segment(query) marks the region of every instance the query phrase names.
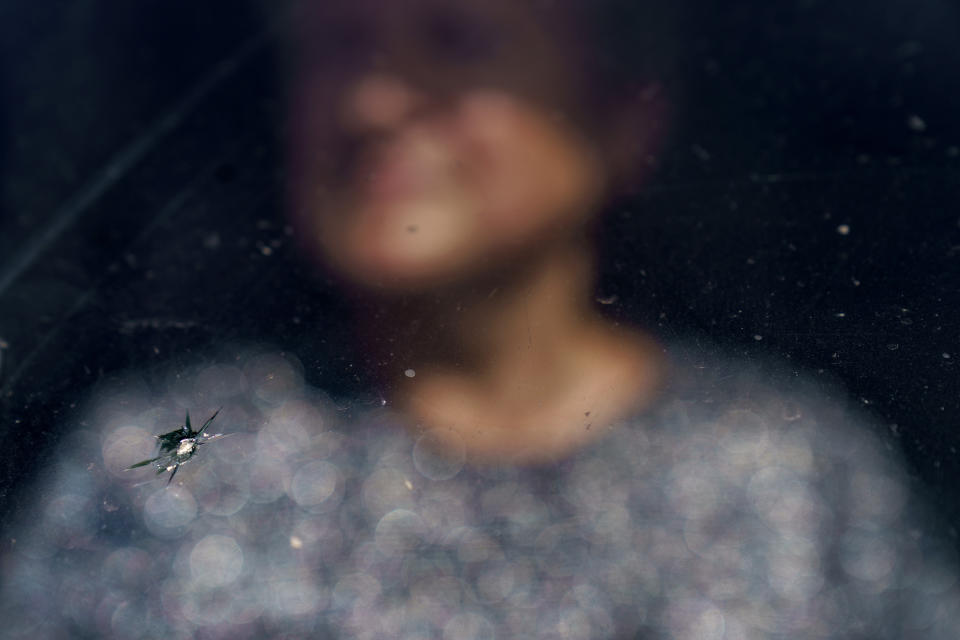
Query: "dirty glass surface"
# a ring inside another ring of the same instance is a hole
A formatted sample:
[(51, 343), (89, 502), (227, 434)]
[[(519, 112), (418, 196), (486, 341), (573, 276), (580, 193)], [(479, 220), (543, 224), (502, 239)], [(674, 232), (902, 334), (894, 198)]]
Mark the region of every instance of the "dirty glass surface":
[[(473, 466), (428, 432), (404, 436), (398, 390), (425, 377), (418, 363), (385, 361), (376, 336), (360, 332), (350, 293), (317, 262), (293, 203), (314, 183), (291, 139), (311, 140), (310, 114), (296, 111), (299, 86), (338, 96), (339, 84), (303, 84), (302, 77), (345, 75), (364, 38), (327, 14), (291, 24), (291, 6), (217, 2), (14, 2), (0, 8), (0, 418), (6, 455), (0, 458), (0, 514), (4, 612), (44, 600), (46, 621), (20, 617), (0, 635), (65, 637), (239, 634), (384, 633), (371, 620), (413, 621), (420, 611), (390, 590), (397, 574), (414, 581), (434, 625), (408, 629), (411, 636), (486, 637), (493, 633), (600, 638), (629, 631), (644, 637), (842, 636), (831, 610), (811, 608), (754, 628), (747, 613), (720, 605), (749, 593), (708, 560), (710, 548), (767, 550), (724, 557), (773, 566), (764, 593), (796, 603), (822, 588), (810, 557), (783, 551), (763, 535), (789, 522), (858, 523), (860, 536), (838, 536), (836, 571), (891, 593), (917, 588), (910, 604), (840, 590), (863, 621), (883, 621), (890, 610), (904, 611), (891, 638), (944, 624), (957, 579), (948, 571), (957, 548), (960, 396), (960, 211), (960, 52), (960, 11), (948, 2), (686, 2), (662, 40), (671, 44), (665, 132), (639, 180), (606, 208), (598, 234), (598, 278), (590, 299), (603, 317), (653, 335), (688, 376), (624, 432), (551, 467)], [(583, 74), (556, 62), (539, 69), (535, 37), (499, 70), (492, 84), (543, 100), (562, 102), (549, 78), (582, 78), (576, 91), (595, 97), (608, 76), (601, 56)], [(447, 14), (414, 39), (440, 48), (444, 64), (470, 64), (497, 40), (487, 31), (457, 30)], [(170, 481), (170, 459), (129, 472), (124, 468), (155, 455), (153, 436), (180, 429), (189, 410), (195, 428), (223, 405), (211, 431), (229, 436), (194, 447), (175, 439), (185, 464)], [(544, 30), (564, 34), (561, 51), (632, 40), (622, 21), (609, 19), (594, 40), (554, 23), (569, 3), (530, 3)], [(716, 493), (720, 467), (751, 459), (742, 492)], [(412, 553), (428, 533), (457, 557), (447, 563)], [(498, 533), (465, 524), (472, 514), (512, 514)], [(652, 593), (663, 586), (642, 616), (622, 585)], [(357, 160), (346, 151), (324, 156), (347, 179)], [(631, 469), (644, 480), (624, 488), (608, 470)], [(455, 70), (436, 85), (454, 95), (466, 75)], [(718, 504), (757, 519), (707, 517)], [(410, 69), (387, 52), (376, 63), (388, 71)], [(497, 602), (547, 613), (510, 617)], [(909, 529), (936, 541), (924, 546), (899, 538)], [(589, 536), (569, 526), (582, 519), (600, 522)], [(610, 566), (648, 567), (617, 579)], [(481, 505), (456, 519), (453, 504)], [(244, 521), (252, 543), (235, 532)]]

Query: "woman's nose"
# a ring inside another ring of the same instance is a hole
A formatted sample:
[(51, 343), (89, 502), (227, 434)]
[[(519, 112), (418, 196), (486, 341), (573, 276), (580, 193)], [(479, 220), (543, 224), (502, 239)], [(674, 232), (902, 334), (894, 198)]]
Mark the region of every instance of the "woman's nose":
[(406, 82), (398, 76), (385, 74), (370, 74), (361, 78), (347, 90), (343, 104), (342, 120), (346, 129), (355, 133), (371, 133), (391, 129), (402, 123), (418, 107), (422, 100), (421, 96)]

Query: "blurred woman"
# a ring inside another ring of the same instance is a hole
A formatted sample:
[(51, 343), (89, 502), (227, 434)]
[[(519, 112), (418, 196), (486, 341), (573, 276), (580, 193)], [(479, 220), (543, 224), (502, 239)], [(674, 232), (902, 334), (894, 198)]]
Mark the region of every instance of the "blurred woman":
[[(739, 361), (612, 323), (594, 307), (595, 227), (610, 201), (642, 187), (663, 141), (676, 93), (667, 90), (675, 33), (659, 8), (636, 2), (556, 0), (340, 0), (303, 4), (296, 17), (290, 83), (290, 214), (304, 250), (332, 272), (355, 305), (358, 342), (387, 396), (379, 407), (333, 407), (306, 384), (291, 354), (233, 353), (171, 376), (170, 388), (158, 395), (133, 386), (93, 405), (91, 423), (105, 425), (101, 437), (79, 434), (40, 494), (43, 508), (4, 559), (3, 632), (8, 637), (305, 637), (486, 639), (493, 638), (955, 638), (960, 599), (953, 556), (930, 536), (896, 457), (872, 438), (861, 414), (773, 364)], [(197, 416), (222, 404), (217, 427), (233, 434), (190, 457), (169, 488), (126, 472), (181, 415), (185, 404)]]
[[(663, 143), (676, 96), (669, 91), (677, 34), (666, 10), (640, 2), (360, 2), (311, 5), (303, 15), (292, 82), (292, 205), (303, 246), (339, 278), (355, 305), (359, 341), (396, 414), (365, 436), (376, 440), (392, 420), (406, 429), (386, 468), (416, 470), (419, 455), (448, 461), (428, 483), (448, 482), (466, 514), (456, 523), (472, 531), (424, 534), (436, 543), (398, 554), (418, 567), (450, 537), (455, 558), (448, 567), (426, 570), (467, 584), (482, 623), (501, 636), (624, 637), (641, 632), (658, 637), (906, 637), (950, 620), (930, 590), (950, 601), (958, 596), (950, 568), (949, 591), (913, 573), (926, 545), (909, 542), (898, 519), (909, 512), (899, 470), (846, 409), (829, 405), (806, 384), (754, 366), (658, 341), (639, 329), (622, 327), (601, 315), (595, 304), (596, 226), (611, 201), (642, 188)], [(391, 513), (408, 530), (429, 530), (422, 502), (383, 514), (375, 529), (392, 531)], [(535, 625), (508, 602), (517, 592), (518, 566), (535, 567), (518, 592), (546, 611)], [(378, 582), (414, 591), (418, 581), (381, 565)], [(462, 537), (478, 536), (483, 570), (464, 557)], [(368, 479), (380, 471), (383, 457), (359, 473)]]
[[(355, 292), (362, 349), (375, 352), (380, 382), (392, 391), (391, 401), (413, 422), (468, 449), (471, 459), (540, 462), (558, 459), (589, 442), (604, 426), (651, 403), (662, 377), (662, 354), (649, 335), (617, 326), (599, 314), (594, 301), (596, 250), (591, 230), (605, 204), (626, 188), (638, 189), (649, 172), (665, 130), (669, 100), (650, 62), (655, 57), (666, 75), (668, 34), (652, 35), (665, 21), (653, 10), (633, 14), (634, 38), (647, 39), (646, 70), (628, 60), (598, 57), (584, 27), (605, 14), (585, 3), (384, 2), (310, 4), (304, 8), (292, 89), (293, 204), (304, 246), (319, 256)], [(630, 65), (629, 73), (614, 74), (615, 67)]]

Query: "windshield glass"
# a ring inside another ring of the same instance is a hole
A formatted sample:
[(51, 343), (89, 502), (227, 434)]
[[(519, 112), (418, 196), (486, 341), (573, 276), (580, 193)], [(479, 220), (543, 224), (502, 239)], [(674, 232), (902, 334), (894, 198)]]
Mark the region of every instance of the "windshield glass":
[[(86, 548), (84, 569), (104, 577), (57, 600), (45, 622), (17, 614), (17, 634), (76, 628), (91, 636), (220, 631), (373, 634), (361, 621), (401, 610), (422, 637), (545, 636), (502, 603), (524, 597), (547, 608), (557, 637), (607, 637), (643, 629), (652, 637), (714, 637), (719, 618), (745, 634), (764, 626), (739, 605), (761, 600), (786, 617), (781, 597), (814, 611), (816, 596), (866, 581), (877, 594), (897, 591), (913, 553), (952, 567), (957, 524), (960, 297), (960, 192), (958, 9), (940, 0), (777, 4), (688, 0), (675, 5), (619, 0), (237, 2), (37, 3), (15, 0), (0, 10), (0, 419), (8, 452), (0, 462), (0, 553), (19, 581), (1, 594), (5, 612), (43, 593), (44, 580), (80, 580), (63, 553)], [(818, 529), (784, 536), (818, 542), (816, 559), (753, 535), (806, 523)], [(723, 547), (751, 569), (711, 572), (703, 588), (682, 555), (723, 566)], [(233, 603), (222, 618), (189, 609), (182, 594)], [(617, 600), (611, 566), (632, 567), (618, 580), (654, 597)], [(473, 585), (442, 615), (430, 607), (452, 583)], [(170, 556), (151, 564), (155, 586), (123, 578), (166, 548)], [(796, 638), (834, 615), (796, 611)], [(924, 531), (938, 551), (903, 546), (907, 530)], [(954, 569), (937, 588), (914, 576), (924, 593), (952, 594)], [(764, 595), (717, 588), (761, 580)], [(861, 616), (882, 621), (884, 607), (868, 597)], [(804, 587), (776, 581), (785, 573), (812, 576)], [(692, 600), (665, 598), (660, 588), (699, 594)], [(629, 553), (611, 540), (619, 535), (637, 541)], [(622, 613), (631, 607), (651, 612), (641, 621)], [(931, 629), (948, 619), (918, 614)], [(102, 619), (79, 613), (88, 601)]]

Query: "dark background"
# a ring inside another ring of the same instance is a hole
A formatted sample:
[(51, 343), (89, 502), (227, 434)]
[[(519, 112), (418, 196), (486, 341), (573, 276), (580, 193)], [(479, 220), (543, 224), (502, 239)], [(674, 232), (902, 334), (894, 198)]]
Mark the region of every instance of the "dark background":
[[(960, 525), (954, 490), (960, 486), (960, 374), (960, 137), (955, 119), (960, 112), (960, 11), (939, 0), (868, 2), (694, 2), (681, 47), (684, 94), (673, 136), (654, 181), (641, 195), (611, 212), (601, 294), (610, 313), (647, 327), (665, 339), (691, 338), (751, 358), (774, 355), (804, 374), (842, 385), (875, 419), (882, 436), (903, 450), (929, 498), (950, 526)], [(363, 355), (345, 350), (344, 312), (328, 285), (297, 259), (283, 218), (282, 89), (272, 11), (235, 1), (7, 0), (0, 9), (0, 434), (0, 527), (17, 517), (23, 488), (41, 475), (61, 435), (77, 425), (84, 399), (131, 368), (150, 371), (193, 360), (223, 342), (266, 342), (298, 354), (311, 382), (338, 396), (369, 392), (360, 374)]]

